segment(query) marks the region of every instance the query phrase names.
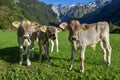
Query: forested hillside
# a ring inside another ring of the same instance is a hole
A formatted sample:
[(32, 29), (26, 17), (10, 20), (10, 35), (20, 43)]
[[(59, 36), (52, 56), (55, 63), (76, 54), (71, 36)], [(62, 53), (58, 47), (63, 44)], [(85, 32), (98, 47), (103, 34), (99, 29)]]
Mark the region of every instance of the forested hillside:
[(47, 5), (43, 3), (38, 1), (39, 0), (0, 0), (0, 29), (11, 29), (12, 27), (11, 23), (16, 20), (21, 21), (19, 20), (25, 19), (29, 19), (31, 21), (35, 21), (39, 23), (41, 25), (46, 25), (50, 23), (54, 23), (58, 22), (57, 17), (57, 16), (53, 11), (51, 8), (51, 5)]

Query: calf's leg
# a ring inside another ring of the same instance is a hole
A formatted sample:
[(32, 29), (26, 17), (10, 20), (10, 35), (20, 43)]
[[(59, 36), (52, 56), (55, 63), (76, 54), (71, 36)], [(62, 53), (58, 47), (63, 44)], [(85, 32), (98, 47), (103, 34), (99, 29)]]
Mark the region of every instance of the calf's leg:
[(106, 53), (105, 42), (104, 41), (100, 41), (100, 46), (103, 52), (103, 64), (107, 65), (106, 64)]
[(71, 58), (71, 63), (69, 67), (69, 70), (72, 70), (74, 63), (75, 51), (75, 50), (72, 46)]
[(24, 50), (22, 45), (20, 45), (19, 49), (20, 47), (20, 59), (19, 64), (22, 65), (23, 61), (23, 54)]
[(85, 52), (86, 46), (82, 46), (81, 49), (80, 62), (81, 60), (80, 71), (82, 74), (84, 71), (84, 62), (85, 58), (84, 60), (85, 56)]
[(108, 38), (105, 42), (105, 44), (107, 55), (107, 66), (110, 66), (111, 62), (111, 51), (112, 49), (109, 42), (109, 40)]
[(43, 61), (42, 60), (42, 46), (43, 45), (39, 44), (39, 52), (40, 50), (39, 62)]
[(48, 64), (50, 64), (50, 60), (49, 53), (49, 42), (47, 42), (45, 48), (46, 55), (48, 62)]
[(33, 58), (34, 58), (34, 42), (32, 42), (31, 45), (31, 52), (30, 57)]
[(53, 51), (54, 45), (54, 41), (52, 40), (50, 40), (51, 44), (51, 54)]
[(27, 58), (27, 66), (30, 66), (31, 65), (30, 58), (30, 51), (29, 50), (30, 46), (26, 46)]
[(58, 39), (56, 39), (56, 44), (57, 52), (59, 52), (58, 43)]

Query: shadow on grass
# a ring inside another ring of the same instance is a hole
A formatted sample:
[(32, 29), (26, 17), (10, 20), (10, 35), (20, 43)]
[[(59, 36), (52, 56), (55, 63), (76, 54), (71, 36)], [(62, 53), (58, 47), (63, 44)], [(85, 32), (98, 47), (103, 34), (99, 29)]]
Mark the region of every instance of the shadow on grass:
[(9, 63), (18, 63), (19, 59), (19, 48), (17, 47), (8, 47), (6, 48), (0, 49), (0, 59), (5, 61)]
[[(16, 63), (19, 64), (20, 55), (19, 51), (19, 47), (17, 46), (13, 47), (9, 47), (0, 49), (0, 60), (3, 60), (8, 63), (12, 64)], [(34, 58), (30, 58), (31, 62), (39, 62), (39, 51), (36, 51), (35, 49), (34, 54)], [(47, 60), (44, 54), (42, 54), (42, 62), (40, 63), (42, 63)], [(26, 66), (25, 61), (26, 63), (26, 54), (24, 54), (23, 57), (24, 58), (23, 65), (25, 64)]]
[[(19, 47), (17, 46), (15, 47), (9, 47), (1, 49), (0, 50), (0, 60), (3, 60), (11, 64), (18, 63), (19, 63), (20, 55), (19, 51)], [(40, 55), (35, 53), (34, 56), (34, 58), (29, 59), (34, 62), (37, 61), (38, 61), (39, 56)], [(26, 54), (22, 57), (24, 57), (24, 59), (23, 63), (26, 62)]]

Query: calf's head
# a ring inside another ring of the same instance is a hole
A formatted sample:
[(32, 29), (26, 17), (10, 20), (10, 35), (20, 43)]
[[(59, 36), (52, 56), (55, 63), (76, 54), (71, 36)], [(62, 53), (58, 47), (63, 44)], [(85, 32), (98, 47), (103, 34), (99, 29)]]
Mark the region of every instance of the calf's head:
[(69, 23), (71, 24), (69, 24), (65, 22), (61, 23), (60, 26), (62, 29), (65, 29), (69, 31), (69, 36), (71, 41), (75, 41), (78, 40), (78, 36), (79, 36), (81, 30), (84, 31), (88, 29), (88, 26), (86, 25), (81, 25), (79, 21), (75, 20), (73, 20)]
[(80, 23), (78, 21), (74, 20), (72, 20), (68, 27), (70, 35), (70, 39), (73, 41), (74, 41), (78, 40), (78, 36), (80, 28)]
[(52, 40), (55, 40), (56, 38), (56, 34), (60, 32), (62, 30), (59, 28), (57, 28), (53, 26), (45, 26), (41, 27), (41, 30), (46, 33), (48, 38)]
[(18, 28), (18, 37), (19, 37), (23, 38), (25, 42), (30, 43), (31, 42), (30, 37), (31, 39), (32, 34), (35, 30), (35, 28), (39, 26), (39, 24), (35, 22), (33, 22), (33, 23), (28, 20), (24, 20), (20, 22), (19, 21), (15, 21), (11, 24), (15, 27)]

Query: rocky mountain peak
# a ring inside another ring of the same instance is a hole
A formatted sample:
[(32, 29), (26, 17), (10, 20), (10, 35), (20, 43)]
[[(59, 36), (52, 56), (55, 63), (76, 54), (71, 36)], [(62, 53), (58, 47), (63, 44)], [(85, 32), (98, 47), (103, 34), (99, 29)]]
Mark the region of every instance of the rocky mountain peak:
[(75, 18), (80, 18), (84, 16), (84, 15), (96, 10), (97, 9), (102, 7), (108, 4), (111, 0), (96, 0), (92, 2), (87, 3), (89, 4), (76, 3), (78, 4), (65, 5), (59, 4), (57, 7), (58, 12), (60, 13), (60, 17), (62, 20), (60, 21), (66, 21), (66, 19), (70, 18), (68, 19)]

